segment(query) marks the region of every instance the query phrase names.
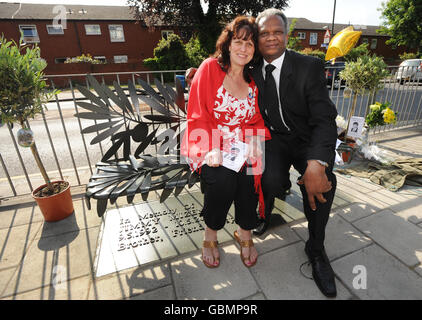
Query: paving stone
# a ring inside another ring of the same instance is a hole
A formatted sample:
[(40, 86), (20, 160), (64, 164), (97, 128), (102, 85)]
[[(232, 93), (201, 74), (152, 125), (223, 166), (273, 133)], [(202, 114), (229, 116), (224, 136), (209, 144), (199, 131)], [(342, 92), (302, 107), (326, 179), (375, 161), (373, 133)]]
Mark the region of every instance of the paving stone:
[(346, 194), (354, 200), (351, 202), (361, 202), (369, 204), (377, 208), (382, 209), (386, 208), (389, 206), (387, 203), (380, 201), (377, 199), (373, 197), (363, 193), (358, 190), (354, 190), (354, 189), (344, 185), (340, 184), (337, 185), (337, 190), (338, 190)]
[(419, 266), (415, 268), (415, 270), (422, 278), (422, 265), (419, 265)]
[(266, 300), (264, 295), (261, 293), (260, 293), (253, 295), (253, 296), (246, 299), (244, 300)]
[(419, 198), (416, 198), (399, 203), (391, 207), (391, 210), (395, 212), (396, 214), (397, 215), (410, 222), (416, 224), (422, 223), (422, 197), (417, 197)]
[[(303, 276), (300, 271), (300, 265), (307, 261), (303, 243), (297, 243), (268, 253), (260, 256), (256, 266), (250, 269), (268, 300), (301, 299), (328, 299), (319, 290), (313, 280), (308, 279)], [(337, 291), (337, 295), (336, 299), (351, 299), (352, 295), (348, 291), (339, 281), (336, 281)]]
[(55, 286), (48, 286), (27, 292), (10, 297), (11, 299), (16, 300), (84, 300), (86, 299), (90, 281), (91, 277), (88, 276), (65, 282), (59, 283)]
[[(177, 299), (211, 299), (209, 300), (229, 299), (236, 300), (248, 297), (258, 292), (258, 288), (249, 270), (243, 264), (240, 259), (240, 254), (235, 245), (220, 246), (220, 267), (213, 269), (207, 268), (203, 263), (201, 259), (201, 253), (196, 253), (171, 263), (172, 276), (174, 285), (176, 292)], [(259, 259), (257, 264), (260, 264)]]
[(418, 264), (422, 261), (422, 234), (419, 228), (400, 217), (396, 215), (390, 210), (384, 210), (378, 213), (377, 213), (353, 223), (355, 227), (368, 236), (387, 251), (397, 257), (407, 265), (410, 266), (414, 266)]
[(8, 283), (11, 279), (13, 275), (16, 270), (16, 267), (12, 267), (4, 270), (0, 270), (0, 296), (7, 285)]
[(45, 221), (44, 220), (43, 216), (38, 206), (35, 203), (23, 206), (24, 205), (17, 205), (12, 207), (9, 211), (4, 208), (0, 208), (0, 217), (1, 215), (0, 224), (0, 229), (10, 228), (31, 223), (41, 222)]
[[(422, 278), (417, 275), (402, 263), (377, 245), (374, 244), (344, 257), (333, 262), (332, 266), (338, 276), (342, 281), (355, 295), (364, 300), (379, 300), (412, 299), (422, 300)], [(366, 270), (366, 289), (363, 288), (359, 289), (359, 285), (365, 285), (364, 281), (359, 281), (359, 278), (364, 276)]]
[(168, 264), (160, 264), (160, 265), (140, 267), (129, 269), (122, 272), (115, 273), (101, 278), (98, 278), (91, 284), (88, 297), (90, 300), (125, 299), (144, 293), (146, 291), (150, 291), (171, 284), (170, 272)]
[(380, 210), (380, 209), (369, 204), (363, 203), (353, 203), (346, 207), (341, 208), (334, 210), (336, 211), (334, 212), (339, 214), (348, 221), (351, 222), (355, 221), (362, 218), (370, 215)]
[[(372, 242), (369, 238), (360, 232), (349, 223), (343, 220), (340, 216), (331, 214), (326, 227), (325, 246), (327, 254), (330, 260), (333, 260), (364, 247), (369, 245)], [(295, 230), (305, 242), (308, 238), (308, 221), (293, 225), (291, 229)]]
[(3, 294), (4, 295), (16, 295), (20, 293), (51, 285), (56, 281), (59, 275), (63, 275), (63, 281), (70, 280), (91, 274), (93, 269), (96, 244), (99, 232), (98, 227), (49, 237), (42, 237), (32, 243), (25, 256)]
[(289, 226), (285, 225), (281, 225), (270, 229), (266, 233), (259, 237), (254, 236), (253, 239), (257, 250), (259, 254), (263, 254), (267, 252), (278, 248), (283, 247), (295, 242), (300, 241), (300, 238), (293, 232)]
[(9, 229), (4, 229), (0, 230), (0, 269), (3, 269), (18, 265), (24, 256), (27, 252), (31, 244), (34, 240), (36, 236), (40, 229), (42, 223), (36, 221), (36, 223), (24, 225), (17, 226)]
[(173, 287), (171, 285), (165, 287), (154, 290), (150, 292), (145, 293), (130, 297), (129, 299), (132, 300), (175, 300), (175, 296)]

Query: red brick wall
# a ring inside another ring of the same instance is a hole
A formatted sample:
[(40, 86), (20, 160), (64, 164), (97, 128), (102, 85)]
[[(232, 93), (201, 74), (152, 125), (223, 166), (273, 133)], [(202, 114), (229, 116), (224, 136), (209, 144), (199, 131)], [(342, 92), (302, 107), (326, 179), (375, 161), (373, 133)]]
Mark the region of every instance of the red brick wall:
[[(4, 34), (7, 40), (13, 39), (18, 42), (20, 36), (19, 29), (19, 25), (36, 25), (40, 41), (38, 44), (41, 50), (41, 56), (47, 61), (48, 65), (45, 71), (46, 74), (78, 73), (79, 67), (69, 67), (54, 63), (56, 58), (74, 57), (83, 54), (90, 54), (93, 56), (105, 56), (108, 61), (113, 62), (114, 55), (128, 55), (128, 63), (118, 64), (97, 65), (92, 67), (97, 72), (104, 72), (146, 70), (142, 65), (143, 59), (153, 56), (153, 50), (156, 46), (161, 38), (161, 29), (157, 28), (155, 31), (151, 31), (134, 21), (97, 21), (93, 20), (81, 21), (76, 21), (68, 20), (66, 28), (63, 35), (48, 35), (46, 26), (52, 24), (52, 21), (46, 20), (0, 20), (0, 34)], [(109, 24), (119, 24), (123, 25), (125, 42), (110, 42)], [(86, 35), (84, 24), (99, 24), (101, 29), (101, 35)], [(162, 28), (172, 30), (179, 34), (179, 31), (169, 28)]]

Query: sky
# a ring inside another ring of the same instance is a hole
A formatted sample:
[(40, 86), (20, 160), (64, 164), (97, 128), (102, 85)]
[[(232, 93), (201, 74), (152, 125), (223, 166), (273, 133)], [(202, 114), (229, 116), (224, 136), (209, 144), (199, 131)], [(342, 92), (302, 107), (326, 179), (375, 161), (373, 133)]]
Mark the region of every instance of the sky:
[[(381, 12), (376, 10), (381, 7), (381, 3), (387, 0), (336, 0), (335, 23), (367, 25), (380, 25), (382, 21), (380, 18)], [(289, 0), (289, 8), (284, 10), (287, 17), (306, 18), (314, 22), (323, 22), (332, 23), (334, 0)], [(3, 2), (41, 3), (58, 4), (75, 4), (98, 5), (126, 5), (126, 0), (24, 0), (20, 1), (14, 0), (0, 0)]]

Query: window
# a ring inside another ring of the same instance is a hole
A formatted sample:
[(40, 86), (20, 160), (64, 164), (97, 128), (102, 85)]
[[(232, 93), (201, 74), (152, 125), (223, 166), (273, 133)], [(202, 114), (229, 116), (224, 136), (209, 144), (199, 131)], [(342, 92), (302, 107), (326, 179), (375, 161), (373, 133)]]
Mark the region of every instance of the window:
[(63, 26), (60, 24), (56, 24), (58, 25), (46, 25), (48, 34), (52, 35), (63, 34), (64, 34)]
[(20, 25), (19, 28), (20, 30), (23, 34), (23, 39), (25, 43), (38, 43), (40, 42), (36, 27), (35, 25)]
[(371, 42), (370, 49), (376, 49), (377, 45), (377, 39), (371, 39)]
[(309, 44), (311, 45), (315, 45), (317, 44), (317, 40), (318, 34), (316, 33), (310, 33), (310, 40)]
[(101, 35), (101, 30), (100, 25), (96, 24), (94, 25), (85, 25), (86, 36), (87, 35)]
[(106, 57), (104, 56), (94, 56), (93, 58), (100, 61), (104, 63), (106, 63)]
[(171, 30), (162, 30), (161, 32), (162, 38), (166, 39), (166, 41), (169, 35), (175, 33)]
[(109, 29), (111, 42), (124, 42), (125, 40), (124, 36), (123, 25), (109, 25)]
[(298, 32), (298, 39), (306, 39), (306, 33), (304, 32)]
[(117, 55), (119, 56), (114, 56), (114, 63), (126, 63), (128, 62), (128, 58), (127, 55)]
[(57, 64), (66, 63), (64, 62), (68, 59), (66, 58), (60, 57), (62, 58), (55, 58), (55, 63)]

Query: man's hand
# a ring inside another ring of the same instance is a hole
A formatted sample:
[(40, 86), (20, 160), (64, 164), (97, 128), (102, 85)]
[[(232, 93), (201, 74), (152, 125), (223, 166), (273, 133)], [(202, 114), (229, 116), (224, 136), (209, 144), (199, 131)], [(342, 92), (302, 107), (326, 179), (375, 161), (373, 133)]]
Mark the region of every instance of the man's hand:
[(206, 154), (204, 159), (204, 163), (211, 167), (218, 167), (222, 163), (222, 159), (221, 152), (218, 148), (212, 150)]
[(308, 201), (311, 208), (314, 212), (316, 209), (315, 197), (320, 203), (325, 203), (327, 200), (323, 197), (323, 193), (325, 193), (331, 190), (332, 186), (325, 173), (325, 167), (316, 160), (308, 160), (308, 165), (306, 170), (302, 178), (298, 183), (303, 185), (304, 183), (308, 197)]

